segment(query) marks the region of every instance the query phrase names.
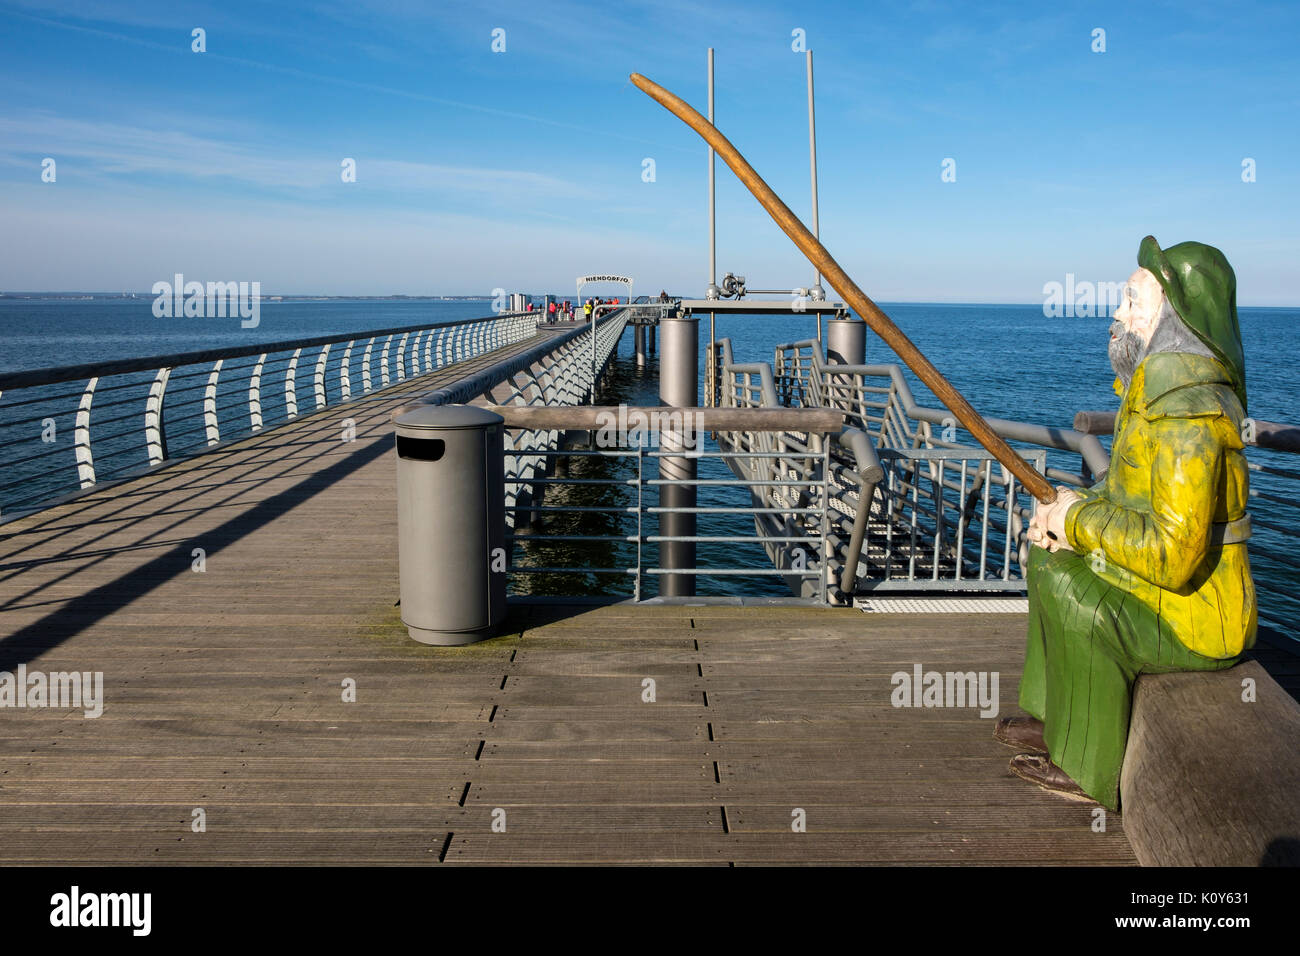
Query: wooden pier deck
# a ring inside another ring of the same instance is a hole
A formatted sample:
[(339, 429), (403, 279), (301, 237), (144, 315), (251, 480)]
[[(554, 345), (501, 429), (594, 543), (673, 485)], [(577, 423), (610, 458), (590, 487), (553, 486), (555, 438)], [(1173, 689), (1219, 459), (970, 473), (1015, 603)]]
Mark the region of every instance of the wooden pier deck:
[[(974, 709), (895, 709), (890, 674), (911, 669), (998, 671), (1002, 713), (1013, 710), (1026, 621), (1019, 615), (865, 615), (855, 610), (725, 606), (514, 607), (504, 636), (474, 647), (438, 650), (410, 642), (398, 617), (394, 455), (388, 414), (396, 404), (474, 367), (469, 364), (415, 379), (399, 391), (324, 412), (0, 528), (0, 671), (103, 671), (103, 715), (89, 720), (78, 710), (0, 709), (0, 863), (111, 864), (906, 863), (1133, 864), (1118, 817), (1095, 833), (1091, 809), (1037, 790), (1008, 773), (1009, 755)], [(356, 441), (339, 441), (344, 417), (356, 421)], [(646, 678), (655, 681), (655, 702), (642, 700)], [(799, 809), (806, 812), (806, 833), (791, 829)], [(205, 552), (205, 571), (193, 571), (196, 548)]]

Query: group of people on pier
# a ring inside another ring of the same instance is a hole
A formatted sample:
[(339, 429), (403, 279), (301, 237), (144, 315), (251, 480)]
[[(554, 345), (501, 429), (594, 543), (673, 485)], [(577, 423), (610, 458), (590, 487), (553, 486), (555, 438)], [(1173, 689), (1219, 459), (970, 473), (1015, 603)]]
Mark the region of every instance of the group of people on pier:
[[(547, 324), (553, 324), (560, 320), (572, 321), (575, 317), (575, 307), (571, 299), (560, 302), (552, 300), (546, 304)], [(593, 312), (596, 307), (603, 304), (610, 304), (617, 305), (621, 302), (618, 298), (606, 299), (592, 297), (582, 304), (583, 320), (590, 320)], [(529, 302), (528, 311), (531, 312), (535, 310), (535, 305)]]
[[(545, 306), (546, 324), (553, 324), (561, 320), (570, 321), (576, 317), (576, 309), (574, 303), (570, 300), (559, 301), (551, 300)], [(592, 296), (583, 303), (582, 308), (583, 319), (588, 322), (597, 306), (608, 304), (619, 305), (621, 300), (617, 297), (606, 299)], [(536, 307), (533, 303), (529, 303), (526, 310), (530, 312), (536, 311)]]

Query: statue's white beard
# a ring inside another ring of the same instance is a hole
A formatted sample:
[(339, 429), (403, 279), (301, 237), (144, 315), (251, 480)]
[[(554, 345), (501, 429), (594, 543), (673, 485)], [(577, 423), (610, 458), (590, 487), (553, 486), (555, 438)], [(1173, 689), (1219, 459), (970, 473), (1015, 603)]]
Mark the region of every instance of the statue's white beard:
[(1146, 350), (1146, 344), (1139, 336), (1125, 328), (1117, 319), (1111, 326), (1111, 339), (1109, 345), (1109, 354), (1112, 367), (1123, 386), (1127, 388)]
[(1197, 354), (1214, 357), (1212, 353), (1186, 325), (1166, 298), (1162, 300), (1155, 327), (1149, 342), (1143, 342), (1142, 338), (1129, 330), (1117, 319), (1112, 325), (1109, 354), (1112, 367), (1126, 389), (1137, 368), (1147, 356), (1160, 352), (1177, 352)]

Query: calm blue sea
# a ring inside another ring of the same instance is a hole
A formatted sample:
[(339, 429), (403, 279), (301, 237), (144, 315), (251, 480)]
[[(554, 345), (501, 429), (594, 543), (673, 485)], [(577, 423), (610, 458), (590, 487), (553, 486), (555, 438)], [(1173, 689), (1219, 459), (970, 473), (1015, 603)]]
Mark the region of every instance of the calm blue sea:
[(491, 313), (491, 301), (395, 300), (298, 300), (261, 303), (258, 328), (243, 329), (238, 318), (155, 318), (152, 313), (153, 298), (142, 295), (135, 299), (62, 300), (0, 299), (0, 372), (79, 364), (89, 362), (250, 345), (484, 316)]
[[(259, 328), (242, 330), (238, 319), (157, 319), (152, 314), (150, 297), (131, 300), (0, 300), (0, 372), (373, 330), (488, 315), (490, 302), (425, 300), (380, 301), (350, 300), (263, 302)], [(1068, 427), (1080, 409), (1113, 409), (1117, 406), (1107, 354), (1109, 318), (1049, 318), (1035, 305), (882, 304), (895, 321), (984, 415)], [(1247, 360), (1252, 417), (1276, 421), (1298, 421), (1294, 400), (1300, 392), (1300, 365), (1294, 353), (1300, 309), (1242, 309), (1240, 315)], [(737, 361), (771, 361), (775, 345), (817, 336), (814, 318), (792, 315), (784, 317), (718, 317), (716, 335), (731, 337)], [(620, 345), (615, 384), (602, 403), (657, 404), (657, 354), (644, 370), (634, 367), (630, 331)], [(785, 594), (774, 579), (701, 578), (701, 593)], [(701, 546), (700, 563), (751, 560), (755, 566), (768, 566), (759, 548), (716, 550)], [(699, 534), (753, 534), (752, 518), (702, 518)], [(1257, 558), (1257, 572), (1295, 582), (1292, 561)], [(892, 351), (869, 335), (868, 362), (894, 362)], [(620, 592), (627, 585), (593, 575), (587, 585), (593, 591)], [(571, 563), (561, 554), (532, 554), (531, 564)], [(1296, 461), (1254, 451), (1255, 459), (1296, 469)], [(908, 372), (918, 402), (939, 404)], [(0, 441), (0, 488), (14, 473), (3, 466), (8, 448)], [(714, 503), (745, 501), (748, 497), (715, 493)], [(76, 477), (70, 461), (60, 464), (70, 481)], [(708, 320), (701, 322), (701, 346), (707, 342)], [(724, 470), (714, 476), (706, 466), (701, 477), (730, 477)], [(593, 465), (593, 475), (607, 473), (604, 465)], [(1279, 542), (1277, 548), (1289, 553), (1288, 542)], [(622, 500), (615, 491), (609, 503)]]

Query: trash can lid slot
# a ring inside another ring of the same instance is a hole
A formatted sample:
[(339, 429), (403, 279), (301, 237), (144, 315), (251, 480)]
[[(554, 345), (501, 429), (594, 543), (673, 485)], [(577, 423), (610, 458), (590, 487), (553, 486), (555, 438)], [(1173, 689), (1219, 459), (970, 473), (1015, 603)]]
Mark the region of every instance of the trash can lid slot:
[(474, 428), (481, 428), (503, 423), (504, 419), (498, 414), (476, 406), (466, 405), (429, 405), (409, 410), (395, 419), (395, 424), (402, 428), (440, 430)]

